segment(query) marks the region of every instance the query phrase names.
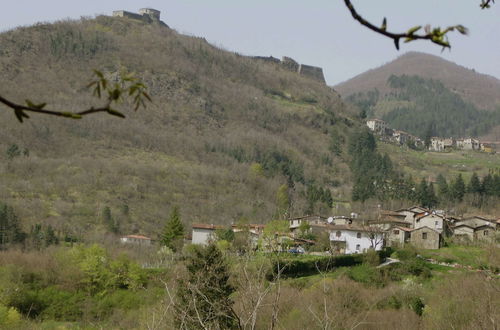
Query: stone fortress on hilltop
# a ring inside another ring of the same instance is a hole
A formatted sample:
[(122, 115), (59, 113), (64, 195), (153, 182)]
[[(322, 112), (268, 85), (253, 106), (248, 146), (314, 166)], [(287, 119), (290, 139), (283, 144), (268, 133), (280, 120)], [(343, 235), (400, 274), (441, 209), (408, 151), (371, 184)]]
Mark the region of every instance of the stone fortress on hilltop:
[(310, 65), (300, 64), (293, 59), (284, 55), (281, 60), (272, 56), (269, 57), (255, 56), (252, 58), (259, 60), (272, 63), (278, 64), (289, 71), (296, 72), (303, 76), (317, 81), (321, 83), (326, 84), (322, 68)]
[(147, 23), (158, 23), (162, 25), (166, 26), (166, 24), (160, 20), (160, 16), (161, 12), (158, 10), (150, 8), (141, 8), (138, 13), (134, 13), (123, 10), (113, 11), (113, 17), (122, 17), (139, 20), (143, 21)]
[[(287, 70), (298, 73), (300, 75), (314, 80), (326, 85), (322, 67), (300, 64), (290, 57), (283, 56), (281, 60), (272, 56), (267, 57), (259, 56), (253, 56), (252, 58), (263, 61), (277, 64)], [(113, 11), (113, 17), (120, 17), (138, 20), (151, 24), (156, 23), (168, 27), (165, 23), (160, 20), (160, 15), (162, 13), (158, 10), (150, 8), (141, 8), (138, 13), (134, 13), (123, 10)]]

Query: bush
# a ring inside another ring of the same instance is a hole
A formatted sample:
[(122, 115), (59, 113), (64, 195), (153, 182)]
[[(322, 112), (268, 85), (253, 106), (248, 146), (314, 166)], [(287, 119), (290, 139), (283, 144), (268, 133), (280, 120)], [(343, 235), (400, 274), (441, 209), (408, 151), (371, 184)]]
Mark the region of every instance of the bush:
[(19, 326), (21, 322), (21, 316), (19, 312), (15, 309), (13, 308), (9, 308), (5, 306), (0, 304), (0, 328), (3, 329), (11, 329)]
[(284, 277), (299, 277), (317, 274), (318, 271), (325, 272), (331, 271), (339, 267), (347, 267), (361, 264), (363, 260), (363, 255), (345, 255), (333, 257), (331, 256), (320, 257), (300, 256), (280, 258), (271, 262), (273, 262), (272, 273), (267, 273), (267, 279), (272, 280), (278, 272), (278, 267), (282, 269), (281, 276)]

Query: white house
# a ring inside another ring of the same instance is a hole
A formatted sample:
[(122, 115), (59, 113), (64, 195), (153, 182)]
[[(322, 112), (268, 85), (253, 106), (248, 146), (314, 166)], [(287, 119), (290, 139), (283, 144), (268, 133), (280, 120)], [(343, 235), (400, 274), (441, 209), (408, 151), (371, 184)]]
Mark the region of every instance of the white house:
[(373, 131), (379, 133), (383, 133), (388, 127), (387, 123), (382, 120), (378, 119), (371, 119), (367, 121), (367, 125), (371, 131)]
[(207, 245), (211, 240), (215, 238), (215, 231), (218, 229), (222, 229), (225, 227), (211, 224), (193, 224), (192, 227), (192, 244), (196, 244)]
[(336, 252), (343, 254), (363, 253), (370, 249), (378, 251), (382, 249), (384, 237), (382, 232), (375, 228), (357, 226), (339, 225), (333, 225), (328, 228), (330, 232), (330, 241)]
[(144, 245), (146, 246), (151, 245), (151, 238), (145, 236), (139, 235), (128, 235), (120, 238), (121, 243), (130, 244)]

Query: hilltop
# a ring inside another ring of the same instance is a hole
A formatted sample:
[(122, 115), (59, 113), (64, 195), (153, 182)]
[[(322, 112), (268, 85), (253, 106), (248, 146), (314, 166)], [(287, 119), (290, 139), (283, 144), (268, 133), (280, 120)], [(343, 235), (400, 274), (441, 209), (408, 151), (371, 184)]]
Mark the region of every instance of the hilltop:
[[(48, 102), (52, 108), (75, 110), (84, 108), (96, 102), (85, 88), (94, 69), (103, 70), (110, 78), (118, 76), (122, 69), (133, 72), (146, 83), (154, 102), (144, 110), (126, 112), (127, 119), (122, 120), (106, 116), (94, 116), (78, 121), (56, 119), (33, 115), (27, 123), (19, 124), (10, 110), (0, 110), (1, 134), (0, 200), (14, 206), (27, 228), (34, 223), (51, 224), (59, 230), (76, 234), (103, 232), (102, 211), (107, 206), (123, 232), (140, 232), (154, 236), (160, 232), (171, 208), (177, 204), (185, 223), (197, 222), (227, 224), (243, 219), (264, 223), (276, 216), (278, 187), (285, 185), (293, 201), (291, 213), (302, 215), (306, 208), (306, 189), (312, 187), (328, 191), (339, 198), (349, 198), (349, 169), (343, 154), (347, 135), (362, 123), (352, 119), (356, 111), (342, 102), (338, 94), (324, 84), (272, 63), (238, 55), (212, 46), (202, 38), (184, 36), (164, 25), (120, 17), (100, 16), (96, 18), (23, 27), (0, 34), (0, 78), (3, 96), (19, 102), (27, 98)], [(13, 146), (28, 153), (6, 153)], [(318, 201), (314, 212), (324, 210), (326, 206)], [(332, 143), (336, 145), (337, 153), (331, 151)]]
[(383, 94), (390, 93), (392, 90), (387, 83), (388, 78), (392, 75), (398, 76), (405, 75), (417, 75), (424, 78), (438, 80), (442, 82), (444, 86), (460, 96), (466, 101), (472, 103), (481, 110), (493, 110), (500, 105), (500, 80), (488, 75), (478, 73), (471, 69), (467, 68), (433, 55), (417, 52), (409, 52), (394, 60), (377, 68), (369, 70), (349, 80), (335, 86), (335, 89), (344, 97), (361, 92), (367, 92), (376, 88)]

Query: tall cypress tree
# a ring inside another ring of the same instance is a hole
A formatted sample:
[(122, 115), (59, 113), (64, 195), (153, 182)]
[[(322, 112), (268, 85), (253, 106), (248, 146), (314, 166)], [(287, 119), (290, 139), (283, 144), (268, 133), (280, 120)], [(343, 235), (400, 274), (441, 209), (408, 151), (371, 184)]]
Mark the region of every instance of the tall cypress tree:
[(448, 200), (449, 196), (449, 189), (448, 184), (446, 180), (442, 174), (439, 174), (436, 182), (438, 187), (438, 191), (439, 197), (441, 201), (446, 200)]
[(180, 243), (184, 235), (184, 227), (181, 221), (179, 211), (179, 209), (176, 205), (172, 210), (172, 211), (168, 219), (161, 237), (162, 244), (170, 248), (174, 251), (177, 251), (180, 245)]

